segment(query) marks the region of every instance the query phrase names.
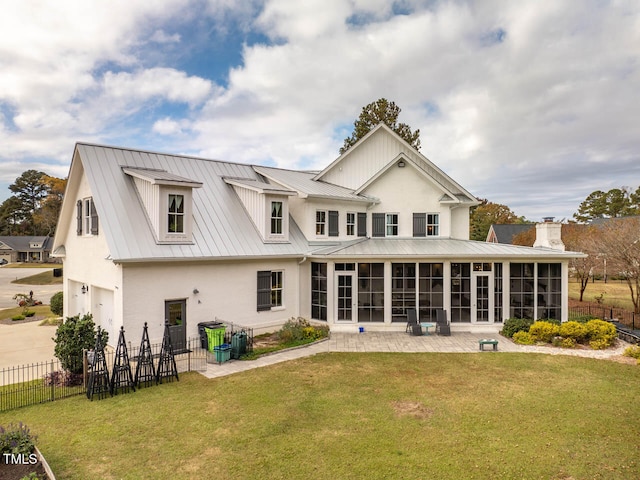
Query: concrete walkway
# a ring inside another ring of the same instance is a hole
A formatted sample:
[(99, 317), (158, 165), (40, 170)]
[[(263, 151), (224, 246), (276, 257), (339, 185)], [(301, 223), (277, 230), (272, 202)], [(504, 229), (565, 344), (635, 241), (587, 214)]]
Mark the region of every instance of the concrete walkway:
[(506, 338), (499, 335), (491, 335), (465, 332), (456, 332), (447, 337), (433, 335), (416, 337), (403, 333), (387, 333), (367, 332), (365, 333), (332, 333), (329, 339), (309, 345), (272, 354), (248, 361), (231, 360), (222, 364), (207, 364), (207, 370), (201, 373), (209, 378), (221, 377), (248, 370), (327, 352), (401, 352), (408, 353), (429, 352), (452, 353), (477, 353), (490, 354), (491, 346), (485, 346), (486, 352), (479, 352), (479, 340), (483, 338), (494, 338), (499, 341), (498, 352), (527, 352), (579, 356), (604, 359), (621, 355), (628, 344), (619, 340), (616, 349), (609, 349), (605, 351), (555, 348), (546, 346), (526, 346), (518, 345)]

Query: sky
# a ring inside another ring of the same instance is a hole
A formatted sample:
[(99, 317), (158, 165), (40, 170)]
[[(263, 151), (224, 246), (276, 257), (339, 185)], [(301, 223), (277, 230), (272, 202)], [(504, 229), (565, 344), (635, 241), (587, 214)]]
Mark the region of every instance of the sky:
[(67, 177), (75, 142), (86, 142), (295, 169), (322, 169), (334, 160), (364, 106), (384, 96), (403, 109), (398, 120), (420, 130), (421, 153), (477, 197), (506, 205), (519, 216), (535, 221), (551, 216), (559, 220), (571, 218), (587, 195), (596, 190), (640, 186), (640, 2), (595, 0), (443, 1), (397, 0), (161, 0), (20, 0), (0, 5), (0, 202), (12, 195), (8, 187), (24, 170), (35, 169), (60, 178)]

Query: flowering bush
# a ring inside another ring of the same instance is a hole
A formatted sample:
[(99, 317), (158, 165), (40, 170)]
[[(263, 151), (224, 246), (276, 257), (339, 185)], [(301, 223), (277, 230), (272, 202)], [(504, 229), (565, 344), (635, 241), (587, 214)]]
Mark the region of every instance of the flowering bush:
[(569, 321), (560, 325), (559, 334), (561, 337), (574, 339), (574, 343), (583, 341), (587, 335), (587, 330), (585, 324), (575, 321)]
[(546, 343), (550, 343), (554, 336), (558, 335), (560, 327), (553, 323), (546, 321), (536, 321), (529, 329), (529, 333), (534, 339), (534, 340)]
[(523, 331), (519, 331), (515, 333), (514, 333), (512, 338), (515, 343), (523, 345), (534, 345), (535, 343), (535, 339), (529, 332)]
[(35, 448), (35, 443), (36, 437), (32, 435), (29, 428), (21, 422), (18, 425), (10, 424), (7, 428), (0, 426), (0, 456), (5, 453), (10, 454), (29, 454), (33, 452)]

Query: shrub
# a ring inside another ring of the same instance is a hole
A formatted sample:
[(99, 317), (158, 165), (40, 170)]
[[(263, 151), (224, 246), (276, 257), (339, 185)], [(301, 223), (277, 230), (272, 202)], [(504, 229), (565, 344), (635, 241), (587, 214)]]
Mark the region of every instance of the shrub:
[(597, 319), (598, 317), (588, 314), (584, 314), (582, 315), (578, 315), (571, 317), (571, 320), (574, 321), (581, 323), (585, 323), (589, 321), (590, 320)]
[[(598, 349), (610, 347), (617, 335), (616, 329), (614, 325), (608, 322), (601, 320), (590, 320), (585, 325), (587, 333), (586, 337), (593, 349)], [(603, 347), (600, 345), (606, 345)]]
[(36, 312), (34, 311), (27, 311), (25, 314), (26, 317), (32, 317), (34, 316)]
[(97, 333), (102, 331), (102, 339), (105, 346), (108, 341), (108, 333), (99, 327), (95, 331), (95, 326), (91, 314), (85, 314), (82, 318), (78, 315), (73, 317), (67, 317), (65, 321), (57, 328), (55, 337), (53, 339), (55, 343), (54, 354), (60, 361), (63, 368), (73, 373), (82, 373), (83, 368), (82, 357), (82, 353), (84, 349), (89, 350), (95, 348)]
[(278, 333), (278, 337), (282, 343), (286, 343), (305, 342), (303, 341), (316, 340), (328, 336), (328, 326), (313, 326), (305, 319), (300, 317), (296, 319), (292, 318), (285, 323)]
[(18, 314), (11, 317), (11, 318), (13, 321), (17, 321), (24, 320), (26, 317), (23, 315)]
[(554, 336), (558, 335), (560, 328), (559, 326), (553, 323), (546, 321), (536, 321), (529, 329), (529, 333), (534, 339), (534, 340), (546, 343), (550, 343)]
[(584, 324), (577, 321), (569, 321), (560, 325), (559, 334), (561, 337), (570, 338), (574, 339), (578, 343), (583, 341), (586, 337), (587, 333), (587, 330)]
[(506, 320), (500, 333), (505, 337), (512, 338), (514, 334), (520, 331), (528, 332), (529, 328), (533, 323), (533, 319), (516, 318), (512, 318)]
[(561, 348), (575, 348), (575, 347), (577, 343), (575, 339), (571, 337), (566, 337), (568, 338), (563, 338), (560, 344)]
[(0, 425), (0, 456), (7, 454), (29, 454), (33, 452), (35, 448), (35, 443), (36, 437), (32, 435), (29, 428), (21, 422), (17, 425), (11, 424), (5, 428)]
[(635, 345), (627, 347), (624, 351), (623, 356), (625, 356), (633, 358), (640, 360), (640, 346), (636, 345)]
[(534, 345), (535, 343), (535, 339), (529, 332), (523, 331), (522, 330), (515, 333), (514, 333), (512, 338), (515, 343), (525, 345)]
[(603, 339), (597, 339), (595, 340), (591, 340), (589, 343), (590, 347), (595, 350), (602, 350), (608, 348), (611, 344), (612, 343)]
[(49, 373), (44, 376), (44, 384), (47, 386), (55, 386), (59, 387), (66, 386), (66, 387), (82, 385), (83, 383), (83, 375), (78, 373), (72, 373), (68, 371), (54, 371)]
[(53, 314), (60, 316), (63, 315), (63, 292), (58, 292), (52, 296), (50, 300), (50, 308)]

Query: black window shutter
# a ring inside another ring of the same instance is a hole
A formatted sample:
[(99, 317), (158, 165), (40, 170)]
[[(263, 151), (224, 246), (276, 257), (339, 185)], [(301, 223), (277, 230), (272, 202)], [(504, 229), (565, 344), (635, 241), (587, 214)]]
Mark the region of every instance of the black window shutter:
[(257, 311), (263, 311), (271, 309), (271, 271), (257, 271)]
[(91, 234), (93, 235), (97, 235), (98, 233), (98, 217), (97, 212), (92, 198), (90, 201), (91, 227)]
[(339, 236), (339, 215), (338, 211), (328, 211), (328, 236)]
[(385, 213), (372, 213), (372, 237), (385, 237)]
[(426, 237), (426, 213), (413, 213), (413, 237)]
[(366, 212), (358, 212), (357, 215), (357, 235), (360, 237), (366, 237), (367, 233), (366, 232), (366, 226), (367, 216)]
[(77, 235), (82, 235), (82, 226), (83, 222), (82, 213), (82, 200), (78, 200), (77, 203)]

